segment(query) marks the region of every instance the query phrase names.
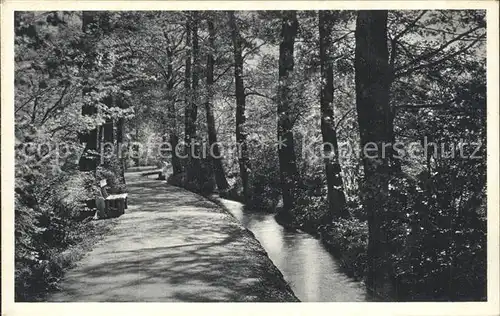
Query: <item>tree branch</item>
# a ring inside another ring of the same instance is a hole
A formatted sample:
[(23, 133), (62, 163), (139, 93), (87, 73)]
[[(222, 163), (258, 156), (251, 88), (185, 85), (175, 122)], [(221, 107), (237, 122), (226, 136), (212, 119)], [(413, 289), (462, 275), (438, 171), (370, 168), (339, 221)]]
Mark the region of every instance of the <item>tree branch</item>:
[[(463, 48), (455, 52), (436, 61), (425, 64), (422, 64), (413, 68), (411, 68), (401, 73), (395, 75), (396, 79), (397, 78), (408, 75), (416, 71), (432, 67), (439, 64), (444, 62), (466, 51), (473, 46), (478, 42), (484, 37), (487, 36), (484, 34), (471, 43)], [(398, 69), (405, 68), (403, 67), (399, 67)]]
[(244, 54), (243, 53), (242, 59), (244, 60), (247, 56), (266, 44), (268, 43), (264, 42), (259, 45), (252, 49), (251, 49)]
[(335, 130), (337, 131), (340, 125), (345, 119), (346, 117), (347, 119), (347, 116), (355, 110), (355, 108), (351, 108), (350, 110), (345, 113), (344, 114), (340, 119), (335, 126)]
[(337, 38), (330, 43), (332, 45), (344, 39), (350, 35), (350, 34), (354, 33), (354, 30), (348, 32), (342, 36), (338, 38)]
[(33, 100), (36, 98), (43, 96), (45, 92), (47, 92), (55, 88), (53, 87), (51, 87), (44, 90), (42, 90), (28, 98), (28, 100), (23, 103), (16, 108), (14, 113), (16, 114), (28, 104)]
[(429, 11), (427, 10), (423, 10), (405, 29), (394, 37), (393, 41), (397, 41), (409, 31), (423, 16), (424, 15)]
[(434, 108), (445, 107), (450, 105), (457, 101), (457, 100), (455, 97), (454, 99), (444, 102), (440, 103), (428, 104), (411, 104), (395, 106), (396, 109), (413, 109), (430, 108)]
[(245, 97), (254, 95), (255, 96), (259, 96), (270, 100), (274, 102), (274, 99), (273, 98), (258, 92), (253, 90), (252, 90), (248, 92), (245, 92)]
[(216, 82), (224, 75), (230, 70), (232, 69), (234, 65), (231, 63), (224, 71), (215, 78), (213, 82), (215, 83)]
[[(449, 46), (454, 43), (458, 41), (464, 37), (482, 28), (482, 26), (478, 26), (478, 27), (472, 29), (468, 31), (463, 33), (451, 40), (445, 43), (436, 49), (426, 54), (424, 54), (419, 57), (415, 60), (407, 64), (402, 66), (395, 69), (396, 72), (408, 67), (412, 65), (431, 58), (441, 52)], [(483, 33), (483, 36), (480, 36), (477, 40), (473, 41), (474, 44), (481, 38), (485, 35)], [(420, 66), (415, 67), (416, 68)]]
[(64, 97), (65, 96), (70, 85), (68, 84), (66, 85), (65, 85), (64, 89), (60, 97), (56, 103), (52, 107), (47, 110), (43, 117), (41, 121), (41, 125), (43, 125), (48, 118), (50, 113), (57, 108), (61, 104)]

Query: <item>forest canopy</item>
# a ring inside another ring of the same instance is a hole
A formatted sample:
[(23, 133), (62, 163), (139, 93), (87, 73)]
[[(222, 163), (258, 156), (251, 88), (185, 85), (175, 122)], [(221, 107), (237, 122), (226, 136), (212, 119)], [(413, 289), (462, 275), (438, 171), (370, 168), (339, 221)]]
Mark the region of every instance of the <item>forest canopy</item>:
[(397, 300), (486, 300), (486, 12), (482, 10), (405, 10), (347, 11), (87, 11), (15, 12), (16, 256), (16, 298), (30, 301), (41, 288), (51, 288), (54, 283), (53, 254), (81, 241), (74, 234), (96, 193), (98, 180), (108, 179), (114, 192), (125, 192), (124, 171), (135, 165), (170, 165), (168, 182), (202, 194), (214, 193), (243, 202), (252, 212), (275, 212), (277, 221), (317, 235), (338, 256), (349, 273), (365, 282), (376, 295)]

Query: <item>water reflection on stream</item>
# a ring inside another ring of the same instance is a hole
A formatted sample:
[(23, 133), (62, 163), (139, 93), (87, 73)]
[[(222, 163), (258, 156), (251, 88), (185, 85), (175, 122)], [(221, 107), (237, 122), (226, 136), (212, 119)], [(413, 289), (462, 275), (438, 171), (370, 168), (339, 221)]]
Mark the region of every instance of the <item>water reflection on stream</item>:
[(243, 205), (238, 202), (222, 199), (221, 201), (244, 226), (253, 232), (268, 254), (271, 259), (283, 274), (285, 279), (291, 286), (296, 296), (303, 302), (353, 302), (368, 301), (366, 290), (362, 283), (353, 280), (340, 271), (338, 262), (317, 239), (306, 233), (286, 230), (274, 220), (274, 214), (262, 214), (243, 211)]

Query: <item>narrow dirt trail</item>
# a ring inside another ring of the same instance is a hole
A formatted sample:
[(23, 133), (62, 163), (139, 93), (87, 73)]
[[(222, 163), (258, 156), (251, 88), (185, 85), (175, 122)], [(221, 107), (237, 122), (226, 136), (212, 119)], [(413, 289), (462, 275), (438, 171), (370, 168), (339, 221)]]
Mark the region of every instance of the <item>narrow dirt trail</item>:
[(296, 301), (296, 298), (259, 243), (237, 220), (215, 204), (200, 196), (180, 188), (168, 185), (161, 181), (141, 177), (139, 173), (127, 173), (129, 199), (129, 209), (119, 218), (116, 226), (74, 268), (67, 272), (60, 284), (61, 290), (49, 297), (47, 301), (123, 301), (133, 302), (150, 301), (158, 302), (174, 301)]

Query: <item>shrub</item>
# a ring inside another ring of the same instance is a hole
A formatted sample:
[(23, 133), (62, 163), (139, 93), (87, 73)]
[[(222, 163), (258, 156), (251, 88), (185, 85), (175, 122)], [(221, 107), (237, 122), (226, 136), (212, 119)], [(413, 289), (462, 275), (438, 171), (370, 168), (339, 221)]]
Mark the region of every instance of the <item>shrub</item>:
[(249, 184), (251, 195), (245, 206), (247, 208), (259, 212), (274, 212), (281, 198), (281, 187), (279, 169), (275, 166), (278, 166), (277, 155), (273, 147), (264, 147), (261, 151), (255, 152), (256, 159), (251, 159), (258, 162), (258, 164), (254, 162), (251, 167), (252, 167), (251, 172), (249, 172)]
[[(389, 201), (393, 207), (393, 213), (392, 220), (386, 227), (386, 231), (392, 232), (391, 241), (391, 255), (389, 261), (397, 281), (399, 300), (471, 300), (486, 299), (486, 219), (481, 216), (483, 206), (477, 207), (484, 198), (484, 193), (465, 195), (452, 190), (440, 173), (433, 176), (420, 174), (418, 179), (404, 179), (393, 182)], [(459, 200), (460, 204), (453, 202)]]
[(180, 172), (182, 173), (175, 174), (171, 174), (167, 179), (167, 183), (168, 183), (175, 186), (183, 187), (183, 186), (186, 181), (186, 172)]
[(329, 214), (328, 209), (328, 202), (326, 197), (322, 196), (310, 196), (305, 193), (300, 194), (296, 207), (292, 210), (293, 216), (293, 221), (295, 225), (309, 232), (313, 233), (317, 233), (321, 225), (323, 225), (327, 219)]
[(96, 188), (95, 179), (91, 173), (83, 173), (70, 169), (66, 171), (54, 170), (50, 164), (31, 163), (30, 161), (24, 161), (24, 163), (16, 165), (15, 202), (15, 299), (22, 301), (31, 301), (39, 299), (44, 293), (53, 288), (62, 274), (62, 269), (66, 266), (58, 262), (57, 255), (62, 252), (70, 246), (81, 242), (78, 236), (79, 227), (84, 224), (78, 222), (81, 212), (86, 210), (86, 201), (94, 197)]
[(97, 168), (96, 173), (96, 177), (97, 181), (105, 179), (110, 189), (109, 193), (117, 194), (126, 192), (125, 180), (123, 176), (123, 168), (119, 160), (114, 156), (105, 160), (103, 164)]
[(62, 277), (66, 269), (72, 266), (77, 259), (82, 255), (81, 244), (89, 244), (89, 238), (96, 235), (95, 222), (72, 222), (66, 229), (65, 245), (61, 248), (50, 247), (46, 242), (40, 242), (37, 246), (38, 249), (32, 250), (28, 255), (16, 252), (15, 287), (15, 301), (42, 301), (47, 293), (58, 288), (57, 284)]
[(186, 168), (187, 170), (176, 175), (172, 174), (167, 178), (167, 182), (170, 184), (181, 187), (194, 192), (204, 194), (208, 194), (214, 192), (216, 186), (214, 177), (212, 167), (211, 161), (206, 159), (199, 159), (194, 162)]
[(275, 180), (272, 173), (267, 173), (263, 170), (259, 170), (257, 174), (251, 176), (249, 183), (251, 192), (250, 200), (247, 202), (246, 207), (255, 211), (260, 212), (271, 212), (275, 210), (279, 202), (281, 196), (280, 187), (277, 183), (272, 183), (276, 181)]
[(15, 200), (15, 242), (16, 246), (15, 259), (15, 294), (16, 300), (25, 301), (37, 300), (47, 291), (54, 289), (66, 265), (58, 259), (58, 255), (70, 246), (81, 242), (78, 232), (86, 224), (78, 223), (79, 213), (85, 209), (85, 201), (93, 195), (91, 190), (81, 190), (96, 181), (90, 174), (75, 172), (64, 172), (48, 177), (35, 176), (41, 172), (34, 169), (21, 168), (15, 171), (22, 173), (17, 182)]
[(320, 227), (320, 231), (322, 240), (338, 257), (342, 267), (351, 275), (357, 278), (362, 278), (365, 276), (367, 265), (368, 230), (367, 223), (354, 218), (348, 219), (338, 219), (331, 223)]

